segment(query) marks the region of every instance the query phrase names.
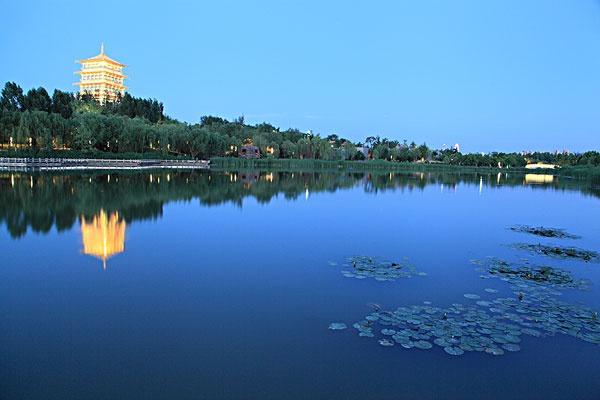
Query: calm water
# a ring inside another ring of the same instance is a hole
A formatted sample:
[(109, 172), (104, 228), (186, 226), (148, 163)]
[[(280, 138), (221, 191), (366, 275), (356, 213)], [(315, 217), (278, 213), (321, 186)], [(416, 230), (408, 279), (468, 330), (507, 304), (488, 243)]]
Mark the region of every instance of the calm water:
[[(495, 356), (475, 351), (452, 357), (437, 346), (427, 350), (379, 346), (379, 327), (375, 338), (359, 337), (352, 325), (373, 311), (367, 304), (374, 302), (388, 310), (430, 302), (441, 308), (455, 303), (474, 304), (462, 294), (475, 293), (487, 300), (514, 295), (505, 281), (479, 278), (482, 273), (470, 260), (493, 256), (512, 261), (525, 257), (533, 262), (569, 270), (575, 278), (591, 280), (590, 290), (564, 289), (560, 300), (600, 310), (600, 264), (548, 258), (514, 249), (512, 243), (550, 243), (600, 251), (600, 190), (597, 183), (517, 175), (363, 174), (161, 172), (35, 175), (3, 173), (0, 178), (0, 398), (5, 399), (435, 399), (600, 399), (600, 346), (561, 333), (538, 338), (522, 334), (521, 351)], [(388, 282), (343, 277), (345, 257), (364, 255), (407, 261), (428, 275)], [(516, 223), (564, 228), (582, 239), (547, 239), (507, 230)], [(342, 331), (328, 330), (330, 322), (345, 322), (350, 328)], [(482, 288), (497, 288), (498, 294), (487, 294)]]

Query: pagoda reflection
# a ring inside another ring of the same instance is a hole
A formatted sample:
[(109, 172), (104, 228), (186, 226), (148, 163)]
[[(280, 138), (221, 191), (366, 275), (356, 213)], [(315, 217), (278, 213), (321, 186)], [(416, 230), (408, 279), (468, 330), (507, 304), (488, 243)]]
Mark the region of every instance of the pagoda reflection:
[(542, 184), (553, 183), (555, 179), (553, 175), (545, 174), (525, 174), (525, 177), (524, 182), (527, 184)]
[(106, 269), (106, 263), (109, 258), (124, 251), (126, 223), (120, 216), (118, 212), (113, 212), (108, 214), (102, 209), (99, 214), (95, 215), (89, 221), (85, 216), (81, 216), (81, 227), (83, 246), (83, 253), (97, 258), (101, 260), (103, 269)]

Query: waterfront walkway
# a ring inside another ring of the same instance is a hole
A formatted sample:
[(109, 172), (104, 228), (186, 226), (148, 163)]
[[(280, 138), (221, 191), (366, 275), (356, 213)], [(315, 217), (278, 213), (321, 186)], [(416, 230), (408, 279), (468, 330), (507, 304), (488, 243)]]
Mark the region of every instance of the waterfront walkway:
[(5, 170), (74, 170), (97, 169), (114, 169), (118, 170), (139, 169), (175, 168), (188, 169), (209, 169), (210, 165), (210, 161), (200, 160), (171, 160), (137, 159), (79, 159), (57, 158), (0, 158), (0, 169)]

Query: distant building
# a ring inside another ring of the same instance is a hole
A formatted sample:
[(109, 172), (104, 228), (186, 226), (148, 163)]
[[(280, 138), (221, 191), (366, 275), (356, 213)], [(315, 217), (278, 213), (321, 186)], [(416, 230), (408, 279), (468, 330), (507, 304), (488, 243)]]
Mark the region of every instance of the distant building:
[(560, 168), (560, 166), (558, 165), (546, 163), (538, 162), (536, 163), (531, 163), (526, 165), (525, 168), (528, 169), (551, 169)]
[(79, 86), (79, 93), (83, 95), (86, 93), (92, 95), (95, 99), (101, 103), (113, 101), (120, 95), (124, 95), (126, 88), (124, 84), (125, 75), (123, 73), (123, 69), (127, 66), (109, 57), (104, 53), (104, 45), (102, 43), (99, 55), (89, 58), (76, 61), (81, 64), (81, 69), (75, 73), (80, 75), (80, 82), (74, 84)]
[(260, 152), (259, 148), (251, 144), (244, 144), (240, 149), (238, 154), (240, 158), (260, 158)]
[(454, 150), (459, 153), (460, 153), (460, 146), (457, 142), (453, 147), (453, 151)]

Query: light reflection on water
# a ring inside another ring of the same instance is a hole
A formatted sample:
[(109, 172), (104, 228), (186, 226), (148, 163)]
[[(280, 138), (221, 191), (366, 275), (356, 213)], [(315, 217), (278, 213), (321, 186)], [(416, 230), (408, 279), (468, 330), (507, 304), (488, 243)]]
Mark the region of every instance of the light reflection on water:
[(114, 212), (107, 214), (103, 209), (89, 220), (85, 216), (81, 216), (80, 222), (83, 248), (83, 253), (97, 258), (101, 260), (103, 269), (106, 269), (108, 259), (116, 255), (125, 251), (125, 240), (126, 222), (122, 220), (118, 212)]

